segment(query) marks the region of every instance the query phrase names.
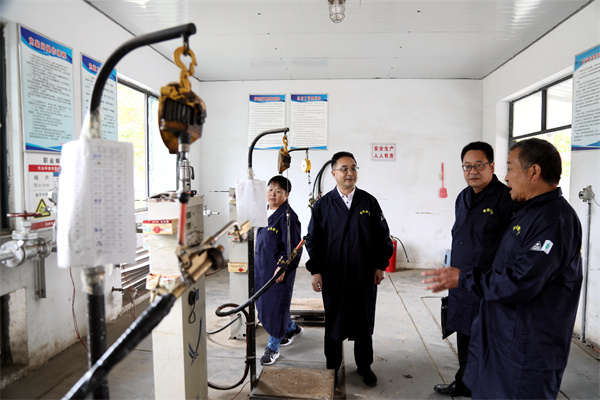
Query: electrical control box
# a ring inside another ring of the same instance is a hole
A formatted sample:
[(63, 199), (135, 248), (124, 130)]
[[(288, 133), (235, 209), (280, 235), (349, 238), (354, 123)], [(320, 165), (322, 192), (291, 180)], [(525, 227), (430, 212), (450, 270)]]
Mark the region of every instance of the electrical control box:
[[(208, 398), (207, 385), (206, 321), (205, 300), (205, 278), (203, 276), (177, 300), (169, 313), (152, 332), (155, 394), (155, 398)], [(179, 232), (180, 205), (178, 199), (148, 199), (148, 216), (143, 222), (144, 240), (150, 254), (150, 273), (146, 284), (157, 284), (168, 289), (170, 284), (181, 276), (176, 250), (178, 244)], [(198, 244), (203, 240), (203, 196), (193, 196), (188, 200), (186, 218), (186, 245), (191, 246)]]

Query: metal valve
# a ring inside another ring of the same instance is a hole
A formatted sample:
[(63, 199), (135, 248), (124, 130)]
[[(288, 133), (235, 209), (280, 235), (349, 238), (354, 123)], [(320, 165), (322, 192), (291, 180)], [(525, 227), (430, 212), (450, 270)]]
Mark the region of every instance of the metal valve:
[(24, 211), (20, 213), (9, 213), (6, 215), (10, 218), (23, 218), (21, 225), (17, 224), (17, 230), (12, 231), (12, 238), (15, 240), (31, 240), (36, 239), (39, 237), (38, 233), (30, 231), (31, 225), (31, 221), (27, 218), (36, 217), (41, 217), (44, 215), (41, 213)]
[(27, 218), (43, 216), (41, 213), (33, 213), (24, 211), (20, 213), (8, 213), (7, 216), (13, 218), (22, 218), (20, 226), (12, 232), (12, 240), (3, 244), (0, 248), (0, 262), (7, 267), (16, 267), (23, 264), (28, 259), (33, 259), (42, 260), (50, 254), (52, 250), (52, 246), (42, 238), (40, 238), (38, 233), (30, 230), (31, 222)]
[(218, 215), (221, 213), (213, 211), (209, 209), (208, 210), (208, 205), (204, 205), (203, 210), (203, 216), (205, 216), (209, 217), (212, 215)]

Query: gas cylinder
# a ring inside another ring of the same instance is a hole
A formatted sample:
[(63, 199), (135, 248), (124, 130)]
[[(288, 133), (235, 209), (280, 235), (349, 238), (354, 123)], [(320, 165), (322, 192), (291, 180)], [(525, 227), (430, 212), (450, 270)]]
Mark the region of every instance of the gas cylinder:
[(386, 272), (396, 272), (396, 260), (397, 244), (397, 240), (393, 238), (392, 239), (394, 250), (394, 251), (391, 257), (390, 258), (388, 267), (386, 268)]

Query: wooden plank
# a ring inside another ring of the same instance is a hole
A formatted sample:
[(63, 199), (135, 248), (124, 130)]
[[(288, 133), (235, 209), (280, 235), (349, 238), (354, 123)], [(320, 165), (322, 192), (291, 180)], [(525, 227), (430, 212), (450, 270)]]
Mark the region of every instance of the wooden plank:
[(317, 298), (315, 299), (311, 298), (307, 299), (296, 299), (292, 298), (290, 309), (291, 314), (301, 315), (305, 313), (316, 314), (324, 314), (324, 308), (323, 303), (321, 298)]
[(329, 369), (295, 368), (283, 368), (272, 366), (265, 366), (262, 372), (258, 384), (249, 398), (251, 399), (304, 399), (327, 400), (333, 400), (334, 396), (334, 371)]

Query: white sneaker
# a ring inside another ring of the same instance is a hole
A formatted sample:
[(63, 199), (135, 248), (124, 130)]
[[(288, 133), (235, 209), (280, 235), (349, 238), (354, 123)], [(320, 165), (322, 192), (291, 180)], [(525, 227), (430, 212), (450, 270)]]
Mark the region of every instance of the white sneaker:
[(287, 346), (291, 344), (295, 339), (299, 337), (303, 334), (304, 330), (301, 326), (297, 325), (297, 329), (289, 333), (283, 338), (282, 339), (280, 343), (280, 346)]
[(262, 365), (270, 365), (274, 364), (276, 360), (279, 356), (279, 352), (275, 352), (268, 347), (267, 347), (264, 354), (261, 358), (260, 361)]

